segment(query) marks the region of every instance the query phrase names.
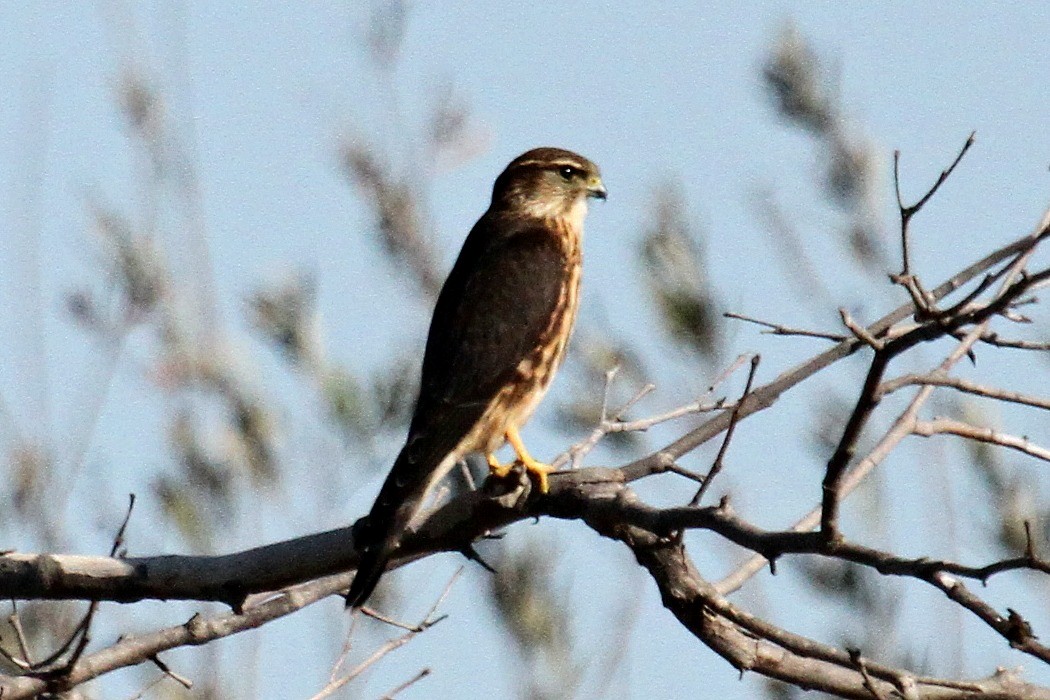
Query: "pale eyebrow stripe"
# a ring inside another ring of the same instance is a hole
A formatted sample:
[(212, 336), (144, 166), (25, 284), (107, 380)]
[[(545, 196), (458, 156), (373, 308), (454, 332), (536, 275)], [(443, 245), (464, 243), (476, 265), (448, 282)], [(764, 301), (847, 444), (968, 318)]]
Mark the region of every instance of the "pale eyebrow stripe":
[(585, 165), (579, 161), (569, 160), (534, 160), (521, 161), (514, 166), (517, 167), (535, 166), (550, 167), (558, 167), (567, 166), (583, 170), (587, 169)]

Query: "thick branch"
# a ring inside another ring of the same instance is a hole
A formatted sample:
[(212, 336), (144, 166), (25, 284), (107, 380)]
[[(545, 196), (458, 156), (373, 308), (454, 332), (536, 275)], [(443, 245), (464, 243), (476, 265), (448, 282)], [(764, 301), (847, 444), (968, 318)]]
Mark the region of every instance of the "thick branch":
[[(543, 516), (583, 520), (600, 533), (623, 539), (623, 533), (660, 539), (680, 529), (708, 529), (771, 560), (788, 553), (812, 553), (862, 564), (885, 574), (915, 577), (936, 586), (951, 596), (938, 577), (946, 573), (983, 580), (998, 572), (1016, 569), (1032, 569), (1050, 573), (1050, 565), (1030, 554), (981, 567), (921, 559), (907, 559), (842, 540), (829, 542), (818, 533), (764, 531), (735, 516), (728, 507), (656, 509), (641, 502), (627, 485), (622, 470), (591, 468), (551, 475), (551, 493), (528, 499), (528, 481), (514, 484), (489, 480), (488, 490), (467, 493), (439, 509), (407, 539), (397, 565), (437, 551), (459, 551), (486, 533), (522, 519)], [(35, 580), (48, 586), (45, 591), (22, 591), (16, 597), (136, 600), (148, 597), (227, 600), (230, 589), (244, 593), (270, 590), (276, 578), (272, 571), (259, 578), (260, 562), (275, 556), (286, 558), (281, 576), (309, 578), (320, 568), (334, 568), (333, 561), (354, 560), (350, 532), (337, 530), (222, 557), (167, 557), (138, 559), (135, 566), (109, 558), (9, 554), (0, 559), (0, 571), (5, 560), (16, 559), (22, 568), (18, 581)], [(966, 605), (1016, 646), (1001, 616)], [(1024, 650), (1050, 663), (1050, 651), (1033, 640), (1025, 640)], [(310, 562), (322, 543), (333, 556), (331, 561)], [(162, 562), (167, 578), (161, 582), (152, 577), (153, 561)], [(34, 562), (48, 567), (49, 575), (26, 576)], [(253, 560), (249, 574), (231, 569), (231, 563)], [(0, 572), (0, 583), (4, 589), (13, 591)], [(76, 575), (61, 573), (68, 568), (76, 568)], [(75, 560), (66, 568), (64, 559)]]
[(25, 676), (17, 677), (0, 677), (0, 696), (5, 700), (18, 700), (37, 697), (44, 692), (61, 692), (115, 670), (145, 662), (155, 658), (162, 652), (181, 646), (194, 646), (252, 629), (289, 614), (334, 594), (349, 585), (350, 575), (344, 574), (313, 581), (291, 589), (276, 597), (240, 613), (235, 612), (210, 618), (195, 616), (183, 624), (149, 633), (124, 637), (114, 645), (94, 653), (83, 656), (63, 674), (46, 677)]

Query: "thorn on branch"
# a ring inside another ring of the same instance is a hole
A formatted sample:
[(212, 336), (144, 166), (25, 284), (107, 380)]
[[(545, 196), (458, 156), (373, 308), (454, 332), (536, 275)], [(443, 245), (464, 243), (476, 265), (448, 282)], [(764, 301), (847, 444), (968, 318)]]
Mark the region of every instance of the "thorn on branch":
[(163, 674), (171, 678), (188, 690), (193, 689), (193, 682), (187, 678), (175, 672), (164, 662), (160, 659), (158, 655), (153, 655), (148, 658)]
[(474, 547), (472, 543), (468, 543), (459, 550), (462, 555), (470, 561), (476, 562), (487, 571), (492, 574), (496, 574), (498, 572), (483, 559)]
[[(134, 493), (130, 493), (128, 507), (124, 518), (114, 538), (113, 544), (110, 551), (110, 556), (115, 557), (118, 551), (124, 543), (124, 537), (135, 503), (136, 497)], [(126, 553), (126, 549), (121, 555), (122, 559)]]
[(886, 696), (878, 689), (868, 670), (866, 661), (863, 658), (859, 649), (855, 648), (846, 648), (851, 662), (860, 673), (863, 679), (863, 687), (870, 692), (873, 698), (877, 700), (886, 700)]
[(1007, 608), (1008, 614), (1007, 622), (1008, 624), (1008, 630), (1006, 636), (1010, 643), (1011, 647), (1018, 648), (1022, 647), (1028, 642), (1032, 640), (1038, 639), (1028, 621), (1024, 619), (1022, 615), (1012, 608)]

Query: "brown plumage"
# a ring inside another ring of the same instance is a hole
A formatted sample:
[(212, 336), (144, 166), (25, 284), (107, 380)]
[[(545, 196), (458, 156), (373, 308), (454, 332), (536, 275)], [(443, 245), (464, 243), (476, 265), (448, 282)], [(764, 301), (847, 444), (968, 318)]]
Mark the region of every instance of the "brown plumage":
[(542, 398), (562, 359), (575, 320), (580, 276), (582, 227), (589, 197), (606, 198), (598, 167), (584, 157), (563, 149), (538, 148), (527, 152), (511, 162), (495, 182), (490, 206), (471, 231), (438, 297), (426, 345), (419, 396), (406, 441), (369, 514), (354, 526), (354, 538), (361, 560), (347, 596), (348, 606), (361, 607), (375, 587), (406, 528), (432, 486), (461, 459), (474, 451), (485, 454), (494, 473), (505, 475), (511, 465), (500, 465), (492, 454), (509, 440), (518, 458), (545, 493), (549, 467), (531, 458), (516, 432), (526, 422)]

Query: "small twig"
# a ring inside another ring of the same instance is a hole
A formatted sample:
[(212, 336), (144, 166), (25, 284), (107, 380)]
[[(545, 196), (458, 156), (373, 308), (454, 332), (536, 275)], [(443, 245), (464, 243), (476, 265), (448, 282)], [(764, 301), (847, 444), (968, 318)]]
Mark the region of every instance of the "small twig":
[[(165, 680), (168, 675), (161, 673), (155, 677), (148, 683), (127, 700), (142, 700), (148, 692)], [(0, 700), (2, 700), (3, 695), (0, 695)]]
[(910, 374), (901, 376), (883, 383), (879, 388), (878, 393), (880, 397), (887, 395), (907, 386), (939, 386), (952, 388), (961, 392), (1001, 401), (1029, 406), (1046, 410), (1050, 410), (1050, 399), (983, 385), (964, 379), (948, 375), (939, 370), (926, 374)]
[(429, 675), (432, 671), (428, 668), (424, 668), (413, 677), (407, 681), (404, 682), (382, 696), (381, 700), (393, 700), (400, 693)]
[(1050, 449), (1034, 444), (1026, 437), (1003, 433), (990, 428), (975, 426), (958, 420), (945, 417), (939, 417), (929, 421), (918, 421), (913, 429), (913, 434), (924, 437), (929, 437), (939, 434), (949, 434), (988, 444), (996, 445), (1008, 448), (1050, 463)]
[(478, 564), (489, 573), (493, 574), (497, 573), (496, 569), (487, 562), (480, 554), (472, 544), (467, 544), (460, 549), (460, 553), (464, 555), (468, 560)]
[(124, 536), (135, 504), (136, 498), (135, 493), (130, 493), (128, 507), (124, 518), (114, 538), (110, 552), (110, 556), (116, 556), (119, 549), (124, 542)]
[(474, 491), (477, 487), (473, 475), (471, 472), (469, 465), (466, 459), (461, 459), (457, 461), (460, 473), (469, 490)]
[(647, 383), (630, 399), (622, 406), (618, 409), (612, 418), (613, 421), (619, 421), (626, 412), (655, 389), (655, 385), (651, 383)]
[[(651, 417), (632, 421), (622, 421), (625, 412), (654, 389), (654, 385), (648, 383), (630, 400), (610, 416), (606, 410), (608, 386), (612, 378), (607, 372), (606, 397), (603, 401), (602, 417), (599, 424), (588, 437), (572, 446), (553, 461), (552, 465), (556, 470), (571, 460), (572, 468), (580, 468), (583, 457), (587, 454), (608, 434), (618, 432), (643, 432), (656, 425), (689, 415), (733, 408), (722, 399), (707, 402), (706, 398), (712, 396), (716, 388), (735, 372), (747, 359), (747, 354), (741, 354), (727, 367), (718, 374), (707, 388), (704, 397), (694, 402)], [(674, 470), (666, 468), (661, 468), (651, 473), (660, 473)]]
[(363, 615), (393, 627), (412, 632), (416, 632), (420, 631), (419, 624), (411, 624), (402, 622), (388, 616), (370, 607), (365, 606), (359, 609)]
[(34, 664), (30, 651), (29, 646), (17, 607), (17, 603), (12, 599), (12, 614), (8, 617), (8, 621), (15, 633), (19, 648), (22, 655), (22, 659), (32, 667)]
[(829, 340), (835, 342), (840, 342), (846, 339), (847, 336), (804, 329), (795, 328), (762, 320), (733, 312), (726, 312), (722, 314), (726, 318), (739, 320), (759, 325), (768, 329), (762, 333), (777, 335), (810, 337)]
[(1050, 350), (1050, 342), (1045, 342), (1018, 340), (1001, 338), (996, 332), (988, 332), (980, 338), (980, 342), (996, 347), (1025, 350), (1044, 351)]
[[(22, 658), (16, 656), (10, 652), (9, 652), (0, 644), (0, 657), (6, 660), (13, 665), (22, 670), (27, 670), (31, 668), (30, 664)], [(0, 699), (2, 699), (2, 695), (0, 695)]]
[(428, 611), (421, 622), (414, 625), (400, 622), (367, 607), (361, 607), (361, 612), (367, 616), (389, 625), (414, 633), (421, 632), (443, 620), (445, 616), (436, 619), (432, 619), (436, 610), (448, 595), (452, 587), (463, 571), (463, 567), (459, 567), (450, 579), (443, 591)]
[(724, 439), (715, 460), (707, 474), (703, 479), (689, 505), (693, 507), (698, 505), (715, 477), (722, 469), (724, 458), (738, 422), (739, 416), (739, 408), (750, 393), (757, 370), (761, 360), (761, 356), (756, 354), (751, 359), (751, 365), (744, 389), (740, 399), (736, 403), (730, 417), (730, 422), (727, 428)]
[(193, 688), (193, 682), (187, 678), (175, 672), (164, 662), (160, 659), (158, 655), (152, 655), (149, 660), (164, 674), (183, 686), (185, 689), (190, 690)]
[(855, 322), (849, 312), (844, 308), (840, 308), (839, 311), (842, 322), (851, 332), (856, 338), (877, 351), (882, 349), (884, 342), (876, 338), (864, 327)]
[(869, 691), (875, 700), (887, 700), (886, 696), (880, 692), (875, 683), (868, 670), (866, 661), (863, 658), (859, 649), (846, 649), (851, 659), (857, 669), (862, 675), (864, 688)]
[(666, 471), (673, 473), (701, 484), (703, 484), (707, 476), (682, 468), (676, 464), (672, 464), (667, 467)]
[(952, 306), (937, 313), (941, 317), (952, 317), (964, 312), (969, 305), (973, 302), (996, 281), (998, 277), (1005, 273), (1010, 267), (1006, 266), (996, 273), (985, 275), (977, 286), (962, 299)]
[(948, 178), (967, 152), (974, 145), (976, 132), (971, 132), (962, 148), (950, 166), (942, 172), (934, 184), (919, 201), (910, 206), (905, 206), (901, 194), (899, 169), (900, 151), (896, 150), (894, 154), (894, 167), (893, 172), (894, 186), (901, 219), (902, 265), (902, 276), (911, 276), (909, 234), (909, 225), (911, 218), (921, 210)]
[(620, 369), (620, 365), (615, 365), (605, 372), (605, 381), (603, 391), (601, 410), (600, 416), (602, 421), (606, 420), (608, 413), (608, 408), (612, 384)]
[(715, 390), (719, 386), (735, 373), (749, 358), (748, 353), (742, 353), (735, 358), (733, 362), (717, 374), (712, 382), (707, 388), (706, 395), (710, 396), (714, 394)]
[(338, 676), (340, 670), (348, 659), (353, 647), (353, 636), (360, 620), (360, 616), (352, 615), (350, 620), (342, 647), (336, 660), (333, 664), (329, 677), (329, 682), (334, 681)]
[(1040, 561), (1037, 556), (1035, 550), (1031, 527), (1031, 521), (1027, 519), (1023, 522), (1026, 538), (1026, 543), (1025, 556), (1034, 562)]
[(715, 402), (709, 402), (697, 401), (648, 418), (631, 421), (622, 421), (616, 420), (610, 421), (604, 425), (606, 434), (621, 432), (644, 432), (657, 425), (689, 415), (727, 409), (731, 409), (734, 405), (727, 405), (724, 401), (720, 400)]
[[(66, 673), (79, 661), (90, 641), (90, 628), (99, 606), (99, 601), (94, 600), (89, 603), (87, 611), (65, 642), (57, 650), (44, 660), (33, 666), (33, 670), (44, 675), (62, 675)], [(110, 557), (116, 556), (118, 550), (124, 541), (124, 537), (135, 503), (135, 496), (132, 492), (129, 496), (129, 506), (114, 538), (110, 551)], [(59, 663), (60, 659), (70, 648), (74, 649), (66, 661)]]
[(410, 641), (416, 636), (444, 620), (447, 616), (443, 615), (435, 618), (434, 614), (450, 592), (454, 584), (463, 571), (462, 566), (453, 575), (441, 594), (430, 608), (419, 624), (414, 627), (394, 622), (382, 616), (378, 616), (372, 611), (365, 612), (366, 608), (360, 608), (363, 613), (406, 630), (405, 634), (389, 641), (378, 648), (366, 659), (346, 674), (338, 678), (333, 679), (309, 700), (321, 700), (328, 697), (354, 679), (381, 659), (392, 652)]
[(714, 411), (728, 408), (722, 400), (711, 402), (697, 401), (671, 410), (665, 413), (632, 421), (623, 421), (622, 416), (638, 401), (653, 391), (655, 385), (647, 384), (628, 401), (610, 416), (606, 416), (603, 407), (603, 417), (597, 427), (583, 440), (573, 445), (551, 463), (556, 470), (571, 461), (572, 469), (580, 468), (583, 458), (606, 436), (613, 433), (628, 432), (644, 432), (657, 425), (689, 415)]
[(601, 412), (598, 426), (583, 440), (575, 444), (552, 461), (551, 466), (557, 470), (571, 460), (571, 468), (576, 469), (581, 466), (583, 458), (610, 432), (609, 426), (618, 423), (623, 414), (644, 397), (653, 391), (656, 386), (650, 383), (645, 385), (610, 417), (608, 410), (608, 404), (611, 384), (619, 369), (617, 365), (606, 372), (606, 380), (604, 388)]

